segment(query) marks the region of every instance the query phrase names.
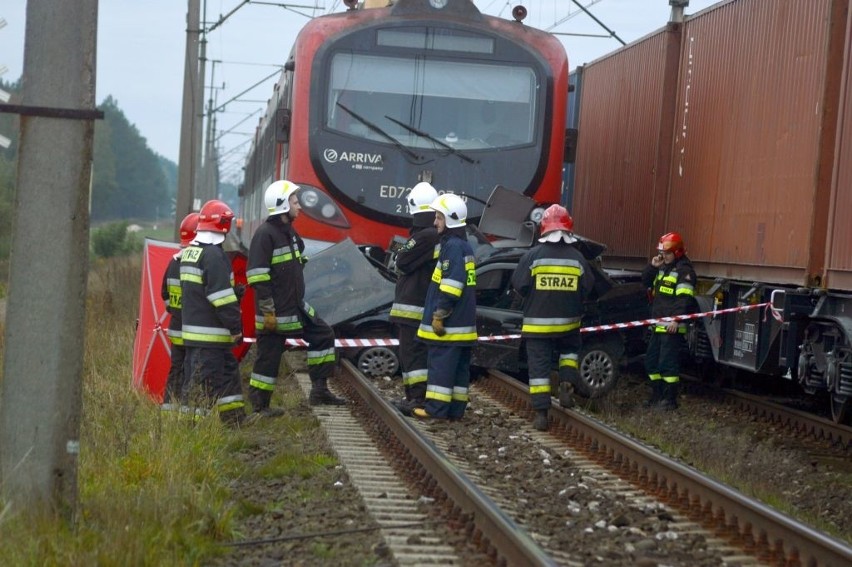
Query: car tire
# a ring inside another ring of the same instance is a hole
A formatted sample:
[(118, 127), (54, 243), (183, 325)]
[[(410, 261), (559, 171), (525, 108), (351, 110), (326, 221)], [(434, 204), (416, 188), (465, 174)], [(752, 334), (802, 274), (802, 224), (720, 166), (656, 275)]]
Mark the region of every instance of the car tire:
[[(396, 375), (400, 369), (400, 365), (397, 347), (389, 346), (373, 346), (358, 351), (354, 358), (355, 365), (362, 373), (373, 378)], [(390, 329), (380, 329), (372, 327), (358, 332), (357, 336), (365, 338), (388, 338), (394, 336)]]
[(575, 391), (580, 396), (591, 399), (601, 397), (612, 390), (616, 385), (619, 375), (619, 364), (625, 348), (619, 339), (585, 341), (581, 350), (578, 363), (579, 376), (577, 381), (574, 385)]

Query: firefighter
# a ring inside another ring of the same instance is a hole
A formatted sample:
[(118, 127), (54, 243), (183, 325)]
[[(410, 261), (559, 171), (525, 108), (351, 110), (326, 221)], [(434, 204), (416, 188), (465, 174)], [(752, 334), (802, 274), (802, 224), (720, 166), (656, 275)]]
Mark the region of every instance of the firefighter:
[(436, 212), (434, 224), (441, 237), (439, 257), (433, 271), (425, 302), (423, 317), (416, 336), (428, 344), (427, 366), (428, 376), (424, 408), (414, 408), (412, 415), (419, 418), (462, 419), (469, 400), (470, 366), (472, 348), (477, 341), (476, 322), (476, 279), (474, 255), (466, 236), (467, 206), (460, 196), (452, 194), (442, 194), (431, 203), (430, 208)]
[(390, 320), (397, 324), (400, 360), (405, 398), (395, 403), (403, 414), (410, 415), (414, 408), (424, 408), (427, 380), (427, 345), (416, 338), (419, 325), (423, 316), (425, 299), (440, 248), (440, 236), (434, 225), (435, 211), (429, 207), (438, 195), (433, 186), (425, 181), (414, 186), (408, 196), (409, 213), (413, 217), (408, 239), (396, 256), (396, 268), (400, 274), (395, 288), (395, 299), (390, 312)]
[[(180, 409), (180, 404), (184, 402), (184, 372), (185, 350), (182, 333), (180, 266), (182, 250), (175, 254), (169, 263), (163, 277), (161, 292), (162, 299), (167, 302), (167, 310), (170, 315), (170, 321), (167, 333), (171, 344), (170, 367), (167, 378), (163, 401), (161, 408), (166, 411), (174, 411)], [(196, 236), (198, 220), (198, 213), (191, 212), (182, 221), (179, 228), (180, 243), (181, 249), (185, 249)]]
[(563, 407), (574, 406), (571, 394), (574, 382), (579, 378), (578, 359), (582, 343), (580, 332), (585, 299), (594, 286), (594, 278), (587, 260), (574, 244), (577, 240), (573, 233), (573, 219), (566, 209), (559, 205), (551, 205), (542, 216), (540, 243), (524, 254), (512, 275), (511, 284), (524, 299), (523, 320), (521, 333), (524, 338), (528, 363), (529, 389), (532, 406), (535, 411), (533, 428), (543, 431), (548, 430), (548, 411), (551, 404), (551, 386), (550, 375), (553, 364), (554, 352), (558, 354), (559, 400)]
[[(695, 290), (696, 275), (690, 260), (686, 255), (684, 241), (678, 232), (670, 232), (659, 238), (657, 253), (643, 270), (642, 277), (643, 284), (652, 290), (653, 298), (651, 313), (652, 319), (688, 314), (696, 311)], [(651, 336), (646, 352), (645, 363), (646, 371), (651, 381), (652, 393), (645, 406), (666, 411), (676, 410), (680, 368), (680, 355), (685, 343), (687, 326), (685, 322), (671, 321), (651, 325)]]
[(187, 352), (186, 375), (191, 385), (190, 398), (198, 392), (206, 406), (214, 403), (222, 422), (231, 425), (239, 425), (246, 417), (237, 360), (232, 351), (233, 346), (242, 342), (242, 323), (240, 305), (234, 288), (231, 264), (221, 245), (230, 229), (235, 214), (223, 201), (211, 200), (204, 204), (199, 212), (196, 236), (182, 253), (180, 265), (180, 275), (182, 299), (182, 335)]
[(270, 407), (271, 398), (277, 380), (281, 358), (285, 349), (285, 338), (301, 337), (308, 343), (307, 362), (311, 385), (309, 400), (310, 405), (344, 405), (346, 400), (336, 396), (328, 389), (328, 381), (336, 366), (335, 336), (331, 327), (318, 317), (314, 309), (304, 301), (305, 285), (303, 270), (305, 244), (292, 225), (301, 210), (297, 194), (299, 186), (286, 180), (279, 180), (266, 187), (264, 199), (268, 214), (266, 221), (257, 229), (250, 244), (246, 278), (255, 292), (255, 323), (258, 353), (249, 381), (249, 399), (256, 415), (264, 417), (276, 417), (284, 414), (283, 409)]

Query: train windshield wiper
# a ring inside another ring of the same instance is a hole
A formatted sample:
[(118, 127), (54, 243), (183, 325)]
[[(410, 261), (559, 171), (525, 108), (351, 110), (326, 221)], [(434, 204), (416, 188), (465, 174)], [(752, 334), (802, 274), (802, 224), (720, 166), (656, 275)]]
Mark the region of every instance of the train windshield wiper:
[(478, 163), (472, 158), (471, 158), (464, 153), (430, 134), (415, 127), (398, 120), (385, 114), (385, 118), (386, 118), (404, 128), (410, 132), (427, 139), (441, 146), (446, 149), (451, 153), (458, 155), (463, 160), (473, 164)]
[(422, 158), (405, 146), (398, 140), (386, 132), (380, 127), (339, 102), (335, 104), (365, 126), (389, 141), (401, 151), (405, 154), (414, 159), (419, 161)]

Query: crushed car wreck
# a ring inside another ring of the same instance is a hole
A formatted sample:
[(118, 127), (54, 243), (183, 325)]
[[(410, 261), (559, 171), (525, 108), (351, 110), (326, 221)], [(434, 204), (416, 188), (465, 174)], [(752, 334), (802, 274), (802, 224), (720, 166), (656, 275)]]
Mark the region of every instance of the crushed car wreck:
[[(535, 241), (537, 226), (529, 217), (536, 217), (537, 205), (526, 197), (497, 187), (489, 200), (479, 226), (468, 225), (468, 237), (474, 250), (477, 269), (477, 328), (480, 341), (474, 349), (472, 363), (478, 367), (498, 369), (525, 380), (526, 360), (521, 338), (505, 338), (520, 333), (522, 319), (521, 298), (510, 286), (511, 276), (521, 257)], [(393, 252), (358, 247), (348, 240), (321, 251), (306, 264), (307, 300), (335, 330), (339, 338), (393, 338), (397, 336), (396, 327), (387, 319), (394, 295)], [(579, 237), (577, 245), (588, 260), (594, 273), (595, 285), (585, 305), (584, 328), (645, 319), (649, 317), (649, 301), (638, 273), (606, 270), (602, 267), (601, 258), (605, 245)], [(642, 326), (584, 333), (579, 365), (580, 379), (574, 386), (577, 394), (589, 398), (599, 397), (612, 389), (617, 382), (620, 364), (629, 357), (641, 354), (645, 348), (645, 330)], [(352, 360), (363, 373), (373, 376), (391, 376), (399, 370), (396, 346), (386, 344), (361, 348), (343, 349), (342, 355)]]

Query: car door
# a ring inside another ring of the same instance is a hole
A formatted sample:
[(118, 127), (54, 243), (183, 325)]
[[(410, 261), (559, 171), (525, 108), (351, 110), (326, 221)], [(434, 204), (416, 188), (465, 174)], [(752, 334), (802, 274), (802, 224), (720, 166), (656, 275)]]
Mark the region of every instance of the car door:
[(517, 372), (520, 368), (520, 338), (489, 340), (493, 338), (520, 334), (523, 318), (521, 298), (511, 287), (510, 280), (516, 264), (512, 262), (495, 262), (478, 267), (476, 292), (477, 306), (477, 329), (480, 339), (473, 351), (472, 364), (489, 368), (495, 368), (507, 372)]

